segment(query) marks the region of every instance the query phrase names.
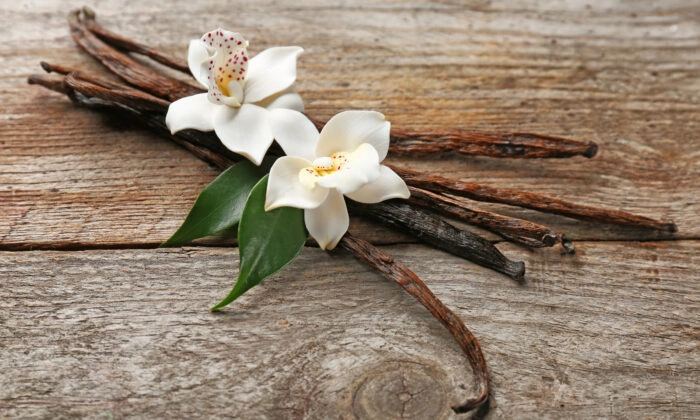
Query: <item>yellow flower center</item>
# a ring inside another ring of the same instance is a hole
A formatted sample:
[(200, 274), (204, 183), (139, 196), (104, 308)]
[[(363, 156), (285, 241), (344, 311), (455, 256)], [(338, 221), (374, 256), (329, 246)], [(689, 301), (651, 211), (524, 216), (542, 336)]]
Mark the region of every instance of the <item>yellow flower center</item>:
[(314, 188), (318, 179), (324, 176), (329, 175), (342, 170), (347, 167), (349, 153), (345, 152), (338, 152), (328, 157), (323, 157), (317, 158), (312, 162), (312, 166), (301, 169), (299, 173), (299, 181), (305, 188), (310, 189)]

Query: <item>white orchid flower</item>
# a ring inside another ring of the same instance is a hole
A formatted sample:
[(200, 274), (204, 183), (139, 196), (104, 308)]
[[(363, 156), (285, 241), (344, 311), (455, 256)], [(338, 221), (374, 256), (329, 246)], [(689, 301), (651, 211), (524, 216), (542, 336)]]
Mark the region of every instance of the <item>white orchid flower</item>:
[[(180, 99), (171, 104), (166, 115), (166, 124), (173, 134), (184, 129), (195, 129), (201, 131), (215, 131), (217, 136), (228, 149), (244, 156), (257, 165), (261, 162), (273, 139), (270, 123), (272, 117), (270, 111), (277, 109), (292, 110), (302, 116), (304, 108), (302, 98), (291, 88), (296, 78), (296, 58), (304, 49), (294, 46), (268, 48), (252, 58), (248, 57), (247, 49), (248, 43), (239, 33), (219, 29), (205, 34), (202, 38), (189, 42), (188, 64), (194, 78), (209, 91)], [(286, 145), (281, 143), (282, 148), (286, 151)]]
[(279, 158), (271, 168), (267, 187), (265, 210), (286, 206), (304, 209), (306, 228), (322, 249), (334, 249), (349, 227), (349, 217), (345, 202), (344, 195), (353, 200), (364, 203), (375, 203), (393, 198), (407, 198), (411, 195), (405, 183), (393, 170), (379, 163), (386, 157), (389, 146), (390, 124), (381, 113), (369, 111), (348, 111), (338, 114), (329, 120), (320, 133), (308, 119), (302, 120), (290, 111), (274, 110), (278, 117), (273, 120), (272, 127), (276, 137), (288, 146), (288, 156)]

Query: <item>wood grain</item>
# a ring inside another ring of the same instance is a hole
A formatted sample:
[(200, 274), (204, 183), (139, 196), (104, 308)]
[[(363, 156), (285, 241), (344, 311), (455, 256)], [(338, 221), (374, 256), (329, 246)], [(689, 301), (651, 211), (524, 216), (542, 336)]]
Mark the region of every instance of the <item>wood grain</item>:
[[(529, 252), (513, 245), (498, 244), (507, 257), (528, 263), (527, 283), (521, 287), (508, 279), (361, 220), (351, 221), (354, 233), (379, 245), (411, 267), (480, 339), (492, 377), (491, 418), (698, 418), (698, 247), (700, 211), (700, 7), (686, 1), (590, 2), (451, 0), (372, 2), (368, 0), (231, 1), (206, 0), (159, 3), (97, 0), (90, 4), (105, 27), (183, 57), (188, 40), (221, 24), (250, 38), (252, 53), (274, 45), (303, 45), (297, 86), (313, 116), (324, 120), (344, 109), (377, 109), (398, 127), (423, 130), (438, 127), (535, 132), (596, 141), (601, 149), (594, 159), (530, 161), (442, 156), (431, 159), (389, 158), (395, 164), (498, 187), (523, 189), (585, 204), (625, 210), (678, 223), (679, 233), (671, 237), (603, 226), (491, 204), (482, 207), (533, 220), (577, 240), (577, 255), (565, 256), (550, 248)], [(74, 45), (67, 30), (65, 1), (0, 2), (0, 249), (65, 249), (58, 251), (0, 252), (0, 417), (173, 417), (222, 416), (306, 418), (450, 417), (449, 406), (472, 394), (469, 366), (447, 332), (408, 295), (340, 252), (331, 257), (308, 247), (299, 260), (218, 316), (206, 310), (229, 290), (237, 264), (236, 249), (213, 247), (147, 251), (173, 233), (201, 188), (216, 176), (216, 171), (148, 131), (72, 105), (59, 95), (25, 84), (42, 59), (98, 72), (102, 69)], [(207, 245), (233, 244), (230, 236), (206, 241)]]
[[(448, 127), (532, 131), (598, 141), (602, 148), (596, 159), (513, 161), (483, 158), (449, 157), (438, 164), (426, 159), (392, 159), (394, 163), (490, 185), (524, 189), (597, 206), (625, 209), (652, 217), (677, 220), (680, 231), (676, 238), (697, 238), (700, 227), (698, 139), (700, 116), (700, 25), (696, 24), (699, 11), (679, 3), (651, 4), (636, 2), (633, 13), (615, 2), (602, 2), (591, 8), (525, 5), (516, 8), (503, 3), (394, 3), (378, 6), (368, 2), (351, 4), (306, 1), (285, 5), (269, 2), (240, 5), (236, 27), (251, 38), (253, 52), (283, 43), (304, 45), (306, 51), (299, 63), (299, 89), (306, 99), (308, 113), (323, 119), (346, 108), (371, 108), (382, 110), (395, 126), (410, 128)], [(26, 76), (39, 71), (40, 59), (99, 70), (99, 66), (78, 51), (67, 33), (64, 6), (59, 2), (44, 2), (28, 9), (20, 4), (2, 4), (1, 34), (6, 41), (0, 58), (4, 73), (0, 81), (0, 112), (4, 120), (0, 128), (0, 211), (8, 216), (0, 219), (0, 242), (4, 248), (106, 246), (153, 245), (167, 238), (184, 216), (198, 192), (216, 173), (176, 148), (142, 130), (69, 105), (62, 97), (26, 85)], [(94, 4), (103, 25), (182, 56), (188, 40), (209, 26), (215, 1), (173, 3), (160, 12), (134, 1)], [(515, 209), (505, 209), (510, 214), (532, 218), (575, 239), (659, 239), (658, 235), (592, 225)], [(380, 243), (402, 241), (371, 225), (360, 233)], [(33, 30), (36, 21), (42, 21), (42, 31)]]
[[(330, 257), (316, 248), (306, 248), (298, 260), (218, 315), (207, 310), (228, 291), (238, 264), (236, 248), (189, 248), (170, 250), (124, 250), (69, 252), (0, 252), (0, 335), (3, 347), (0, 362), (0, 417), (207, 417), (223, 415), (241, 418), (327, 418), (331, 412), (341, 418), (397, 418), (403, 409), (406, 418), (451, 418), (449, 406), (472, 394), (473, 382), (468, 364), (452, 338), (426, 310), (395, 285), (341, 251)], [(388, 246), (385, 251), (409, 265), (479, 338), (492, 374), (491, 418), (574, 417), (599, 418), (694, 418), (700, 413), (697, 397), (698, 357), (698, 274), (700, 247), (696, 240), (671, 243), (580, 243), (576, 257), (508, 248), (532, 268), (524, 286), (452, 256), (417, 245)]]

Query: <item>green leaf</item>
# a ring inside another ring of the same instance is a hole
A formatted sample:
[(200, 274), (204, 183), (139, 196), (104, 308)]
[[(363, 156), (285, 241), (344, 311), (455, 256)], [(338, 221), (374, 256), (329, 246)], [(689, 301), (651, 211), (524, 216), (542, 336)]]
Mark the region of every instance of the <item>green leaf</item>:
[(229, 168), (203, 189), (182, 225), (161, 247), (179, 246), (196, 239), (212, 235), (235, 226), (240, 220), (247, 197), (254, 186), (269, 170), (272, 161), (268, 160), (263, 162), (259, 168), (249, 161), (245, 160), (238, 163)]
[(264, 210), (268, 176), (264, 176), (258, 183), (251, 192), (244, 208), (238, 232), (239, 249), (240, 253), (239, 275), (236, 283), (227, 297), (210, 310), (216, 311), (232, 302), (248, 290), (266, 278), (276, 273), (293, 260), (303, 248), (307, 237), (305, 228), (303, 210), (289, 207), (278, 208), (268, 212)]

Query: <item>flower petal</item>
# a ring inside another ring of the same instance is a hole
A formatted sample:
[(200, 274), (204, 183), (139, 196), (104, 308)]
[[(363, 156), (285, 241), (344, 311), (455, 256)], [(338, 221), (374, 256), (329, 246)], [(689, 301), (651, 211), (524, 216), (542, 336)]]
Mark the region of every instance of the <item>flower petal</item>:
[(369, 143), (376, 149), (380, 162), (386, 157), (389, 146), (390, 124), (381, 113), (372, 111), (346, 111), (333, 116), (326, 124), (321, 131), (316, 151), (316, 156), (329, 156), (336, 152), (354, 150), (362, 143)]
[(363, 143), (353, 152), (348, 157), (348, 163), (342, 169), (330, 174), (321, 177), (318, 181), (318, 185), (328, 188), (334, 188), (343, 194), (348, 194), (356, 191), (368, 183), (373, 181), (379, 177), (381, 164), (380, 166), (376, 149), (368, 143)]
[(254, 103), (264, 99), (291, 86), (294, 82), (296, 78), (296, 61), (297, 57), (303, 50), (301, 47), (291, 46), (285, 47), (275, 47), (264, 50), (250, 60), (246, 82), (244, 99), (246, 103)]
[(329, 190), (325, 188), (317, 186), (311, 189), (304, 187), (299, 180), (299, 172), (304, 168), (310, 166), (310, 162), (304, 159), (296, 157), (287, 156), (277, 159), (271, 168), (268, 183), (266, 197), (265, 210), (268, 211), (280, 207), (291, 207), (308, 209), (317, 207), (325, 200), (328, 194)]
[[(241, 107), (242, 89), (238, 81), (231, 81), (226, 88), (226, 94), (222, 91), (219, 85), (215, 83), (210, 86), (207, 93), (207, 98), (213, 105), (227, 105), (236, 108)], [(203, 63), (203, 67), (207, 65)]]
[(230, 150), (244, 156), (257, 165), (259, 165), (273, 140), (273, 136), (269, 126), (268, 113), (266, 109), (250, 104), (245, 104), (238, 108), (233, 108), (225, 106), (218, 107), (214, 117), (214, 128), (217, 135), (224, 145)]
[(316, 208), (305, 210), (304, 214), (306, 227), (310, 234), (318, 243), (321, 249), (328, 250), (334, 249), (343, 236), (347, 231), (349, 226), (349, 217), (346, 205), (342, 194), (331, 189), (327, 197), (323, 203)]
[(190, 71), (194, 77), (204, 88), (208, 88), (207, 75), (201, 71), (201, 64), (209, 59), (210, 54), (205, 45), (200, 39), (190, 41), (188, 52), (188, 64)]
[(207, 94), (203, 93), (180, 99), (170, 104), (165, 120), (167, 126), (173, 134), (184, 129), (195, 129), (201, 131), (212, 131), (214, 128), (214, 118), (215, 112), (219, 107), (211, 103), (207, 98)]
[(410, 193), (403, 179), (396, 174), (393, 170), (381, 164), (379, 177), (372, 182), (366, 184), (356, 191), (346, 194), (351, 199), (363, 203), (377, 203), (386, 200), (396, 198), (401, 198), (405, 199), (410, 197)]
[(314, 157), (314, 151), (319, 134), (314, 124), (302, 113), (294, 110), (280, 108), (269, 111), (269, 118), (271, 130), (274, 137), (288, 156), (295, 156), (303, 158), (309, 161), (313, 161)]
[[(240, 106), (242, 99), (242, 84), (247, 74), (248, 62), (247, 51), (248, 41), (244, 39), (242, 35), (221, 29), (217, 29), (203, 35), (201, 40), (209, 52), (209, 57), (200, 64), (200, 76), (209, 89), (209, 100), (216, 104), (224, 104), (236, 107)], [(233, 89), (229, 90), (232, 84)]]
[(254, 103), (257, 105), (268, 109), (268, 110), (280, 108), (289, 109), (301, 112), (304, 112), (304, 105), (303, 100), (299, 94), (295, 91), (293, 87), (290, 87), (274, 95), (268, 97), (261, 101)]

